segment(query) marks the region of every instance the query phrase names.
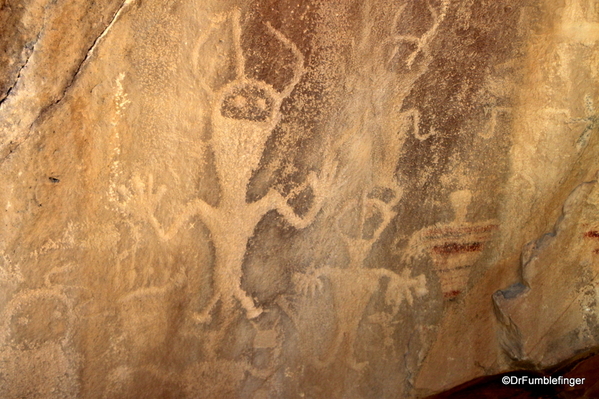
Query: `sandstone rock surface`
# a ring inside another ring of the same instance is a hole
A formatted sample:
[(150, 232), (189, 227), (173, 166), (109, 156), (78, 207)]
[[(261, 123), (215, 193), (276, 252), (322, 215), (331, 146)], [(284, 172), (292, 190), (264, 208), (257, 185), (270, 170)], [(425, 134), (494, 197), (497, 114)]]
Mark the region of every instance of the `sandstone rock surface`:
[(520, 369), (546, 369), (598, 346), (599, 194), (597, 184), (599, 83), (599, 4), (591, 0), (96, 0), (0, 0), (0, 172), (2, 176), (0, 253), (0, 398), (416, 398), (434, 394), (476, 378)]

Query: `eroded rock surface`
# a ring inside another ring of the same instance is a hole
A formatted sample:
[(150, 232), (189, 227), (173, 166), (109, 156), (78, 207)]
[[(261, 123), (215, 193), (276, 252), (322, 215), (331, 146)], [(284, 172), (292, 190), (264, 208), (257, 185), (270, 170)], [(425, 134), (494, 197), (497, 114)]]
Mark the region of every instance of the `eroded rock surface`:
[(475, 378), (521, 368), (547, 368), (597, 345), (597, 258), (599, 230), (596, 195), (599, 7), (593, 0), (260, 1), (165, 0), (87, 1), (0, 0), (0, 169), (3, 176), (0, 255), (0, 396), (10, 398), (371, 398), (425, 397)]

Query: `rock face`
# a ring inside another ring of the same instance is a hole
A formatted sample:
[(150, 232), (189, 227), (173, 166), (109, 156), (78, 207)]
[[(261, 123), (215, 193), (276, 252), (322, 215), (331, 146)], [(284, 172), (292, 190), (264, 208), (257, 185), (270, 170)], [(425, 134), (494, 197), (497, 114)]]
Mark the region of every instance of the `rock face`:
[(104, 0), (98, 1), (0, 0), (0, 169), (2, 173), (0, 255), (0, 398), (371, 398), (426, 397), (478, 377), (525, 368), (548, 368), (598, 345), (599, 197), (597, 183), (599, 76), (599, 5), (593, 0), (302, 0)]

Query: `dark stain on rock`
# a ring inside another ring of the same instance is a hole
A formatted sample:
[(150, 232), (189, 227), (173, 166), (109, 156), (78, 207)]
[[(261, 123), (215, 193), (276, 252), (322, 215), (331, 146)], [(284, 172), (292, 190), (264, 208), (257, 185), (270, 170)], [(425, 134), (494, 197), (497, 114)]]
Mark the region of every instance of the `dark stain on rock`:
[[(532, 370), (532, 366), (525, 366), (526, 370), (518, 370), (490, 376), (479, 377), (449, 390), (429, 397), (427, 399), (509, 398), (517, 399), (584, 398), (599, 398), (599, 384), (597, 383), (599, 375), (599, 351), (596, 347), (566, 360), (557, 365), (541, 370)], [(529, 382), (532, 378), (555, 377), (560, 376), (564, 378), (574, 379), (578, 378), (581, 383), (570, 385), (569, 383), (550, 385), (535, 384), (527, 383), (521, 380), (519, 384), (504, 384), (501, 379), (506, 377), (510, 378), (527, 376)]]
[[(488, 116), (478, 110), (485, 105), (481, 103), (480, 94), (495, 69), (516, 59), (522, 43), (518, 33), (518, 23), (519, 13), (525, 2), (518, 3), (512, 0), (503, 0), (496, 2), (464, 2), (450, 6), (446, 19), (439, 27), (438, 39), (432, 41), (431, 48), (433, 59), (427, 72), (419, 78), (403, 105), (403, 110), (416, 109), (420, 114), (420, 130), (427, 132), (432, 128), (438, 133), (427, 140), (421, 141), (412, 136), (407, 140), (402, 162), (404, 166), (402, 172), (411, 180), (424, 184), (423, 180), (430, 181), (430, 185), (435, 186), (441, 175), (447, 172), (451, 158), (459, 153), (462, 158), (477, 148), (470, 143), (479, 127), (472, 128), (470, 124), (481, 125)], [(515, 99), (509, 98), (493, 98), (496, 102), (508, 105)]]
[(483, 250), (483, 243), (479, 242), (465, 243), (458, 243), (453, 242), (449, 243), (446, 243), (442, 245), (434, 246), (433, 251), (440, 254), (452, 254), (473, 252), (477, 252)]
[(23, 67), (26, 61), (25, 52), (21, 51), (25, 48), (28, 41), (32, 43), (37, 33), (34, 29), (24, 26), (22, 22), (23, 16), (26, 12), (26, 8), (18, 4), (14, 1), (2, 1), (0, 4), (0, 102), (5, 98), (10, 89), (16, 82), (17, 76), (21, 67)]
[(450, 299), (448, 300), (454, 299), (461, 294), (461, 291), (459, 290), (451, 290), (453, 291), (444, 292), (443, 297), (446, 299)]

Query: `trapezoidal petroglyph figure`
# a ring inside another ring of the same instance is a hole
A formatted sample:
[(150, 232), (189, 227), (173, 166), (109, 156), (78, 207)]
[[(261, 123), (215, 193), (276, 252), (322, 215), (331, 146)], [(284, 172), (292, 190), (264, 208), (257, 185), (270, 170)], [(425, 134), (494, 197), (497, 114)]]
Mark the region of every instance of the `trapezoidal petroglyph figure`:
[[(174, 236), (185, 222), (197, 214), (210, 231), (216, 259), (213, 274), (213, 292), (210, 300), (203, 310), (195, 315), (198, 322), (209, 322), (212, 310), (220, 300), (224, 311), (230, 311), (238, 301), (250, 319), (259, 316), (263, 311), (241, 287), (242, 267), (248, 241), (254, 233), (254, 229), (265, 214), (275, 209), (294, 227), (300, 229), (310, 225), (320, 210), (326, 193), (335, 173), (336, 165), (328, 163), (323, 166), (320, 178), (313, 172), (308, 175), (306, 181), (286, 197), (273, 188), (262, 198), (249, 204), (246, 199), (248, 186), (253, 173), (258, 168), (267, 140), (280, 120), (282, 103), (292, 92), (304, 74), (304, 57), (295, 44), (266, 22), (269, 33), (282, 43), (294, 55), (293, 76), (280, 92), (268, 83), (247, 77), (245, 71), (246, 60), (241, 47), (240, 11), (235, 11), (214, 20), (205, 34), (200, 38), (196, 47), (196, 54), (216, 27), (230, 22), (235, 58), (235, 79), (215, 90), (202, 82), (203, 87), (210, 97), (212, 136), (210, 140), (220, 187), (220, 198), (217, 206), (212, 206), (199, 198), (192, 200), (175, 219), (171, 227), (165, 230), (154, 214), (166, 190), (166, 186), (154, 190), (152, 175), (145, 184), (138, 176), (133, 178), (134, 195), (122, 185), (119, 190), (125, 201), (119, 204), (121, 210), (151, 224), (161, 239), (168, 240)], [(310, 210), (300, 217), (288, 203), (292, 196), (310, 189), (313, 198)], [(197, 66), (197, 56), (192, 63)]]
[(466, 290), (472, 267), (481, 256), (487, 242), (491, 240), (499, 227), (497, 220), (488, 220), (480, 222), (467, 222), (466, 217), (472, 198), (472, 193), (468, 190), (453, 191), (449, 196), (455, 216), (454, 221), (450, 223), (440, 224), (422, 229), (414, 234), (410, 240), (404, 256), (405, 260), (421, 257), (427, 251), (433, 262), (435, 270), (439, 277), (444, 300), (454, 300)]

